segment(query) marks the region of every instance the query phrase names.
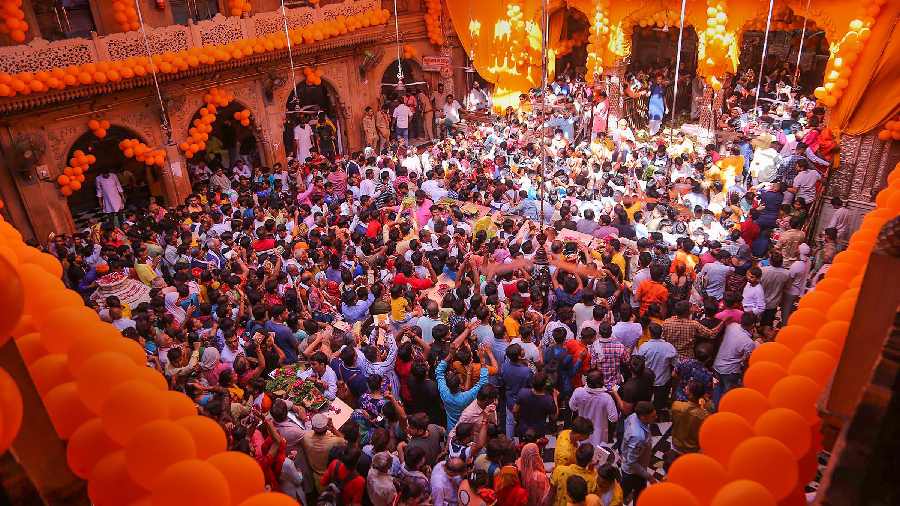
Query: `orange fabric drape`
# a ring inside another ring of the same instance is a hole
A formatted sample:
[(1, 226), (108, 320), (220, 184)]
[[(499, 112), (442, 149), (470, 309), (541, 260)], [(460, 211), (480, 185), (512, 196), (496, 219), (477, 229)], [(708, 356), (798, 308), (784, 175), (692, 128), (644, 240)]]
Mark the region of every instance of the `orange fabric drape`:
[(853, 70), (848, 86), (836, 108), (831, 111), (830, 121), (840, 132), (853, 135), (859, 135), (873, 130), (900, 113), (900, 34), (897, 29), (897, 25), (900, 20), (900, 2), (890, 2), (885, 5)]

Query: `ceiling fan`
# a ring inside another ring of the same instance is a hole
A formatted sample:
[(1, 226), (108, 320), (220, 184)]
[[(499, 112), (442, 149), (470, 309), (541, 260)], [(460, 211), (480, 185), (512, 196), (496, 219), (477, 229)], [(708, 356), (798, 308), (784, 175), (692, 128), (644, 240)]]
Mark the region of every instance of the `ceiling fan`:
[(404, 83), (402, 78), (400, 78), (397, 83), (382, 83), (382, 86), (387, 87), (393, 87), (394, 91), (401, 92), (405, 92), (407, 86), (424, 85), (428, 83), (421, 81), (417, 81), (408, 83)]

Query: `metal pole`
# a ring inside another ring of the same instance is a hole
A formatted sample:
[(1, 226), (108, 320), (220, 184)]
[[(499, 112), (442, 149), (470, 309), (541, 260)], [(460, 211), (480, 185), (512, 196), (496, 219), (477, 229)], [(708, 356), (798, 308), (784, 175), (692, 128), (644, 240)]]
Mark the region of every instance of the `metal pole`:
[(543, 231), (545, 216), (544, 208), (545, 202), (544, 189), (546, 185), (546, 170), (547, 158), (545, 138), (547, 98), (548, 64), (548, 49), (549, 25), (548, 0), (542, 0), (541, 8), (542, 10), (542, 42), (541, 46), (542, 56), (541, 102), (541, 123), (539, 128), (541, 144), (541, 157), (540, 213), (541, 233)]
[(683, 37), (683, 31), (685, 15), (686, 0), (682, 0), (680, 17), (679, 34), (677, 46), (676, 63), (672, 110), (669, 140), (672, 141), (673, 132), (675, 125), (675, 111), (677, 103), (678, 93), (678, 84), (680, 69), (681, 54)]
[(767, 45), (774, 3), (774, 0), (770, 0), (766, 26), (766, 30), (764, 38), (764, 42), (761, 60), (760, 69), (754, 104), (754, 114), (756, 113), (762, 81), (767, 50)]
[(800, 67), (801, 57), (805, 40), (805, 37), (810, 6), (811, 0), (807, 0), (806, 10), (802, 29), (800, 45), (798, 51), (797, 62), (795, 68), (795, 73), (793, 81), (793, 87), (796, 88), (799, 80), (800, 72)]
[(157, 77), (156, 66), (152, 61), (152, 54), (149, 43), (139, 1), (135, 0), (135, 7), (138, 15), (142, 37), (150, 68), (156, 93), (161, 111), (162, 126), (161, 126), (167, 137), (167, 141), (172, 142), (172, 132), (167, 111), (165, 107)]

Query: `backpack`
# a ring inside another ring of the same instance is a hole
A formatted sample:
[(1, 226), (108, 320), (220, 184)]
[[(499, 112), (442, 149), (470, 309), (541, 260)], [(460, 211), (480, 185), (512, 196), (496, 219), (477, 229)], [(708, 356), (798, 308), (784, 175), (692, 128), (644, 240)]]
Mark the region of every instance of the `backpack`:
[(566, 349), (561, 349), (557, 350), (554, 346), (549, 351), (547, 359), (544, 363), (544, 371), (552, 384), (547, 387), (559, 389), (562, 384), (562, 380), (561, 361), (563, 354), (567, 354)]

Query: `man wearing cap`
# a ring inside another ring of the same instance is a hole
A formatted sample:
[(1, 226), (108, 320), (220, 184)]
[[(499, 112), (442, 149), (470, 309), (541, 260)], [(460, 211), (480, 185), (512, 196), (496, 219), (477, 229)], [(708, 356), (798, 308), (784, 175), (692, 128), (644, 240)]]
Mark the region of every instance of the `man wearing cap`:
[(329, 462), (329, 455), (332, 448), (336, 446), (346, 444), (344, 437), (333, 425), (331, 419), (323, 413), (318, 413), (312, 416), (310, 424), (311, 428), (304, 433), (300, 443), (313, 472), (316, 491), (322, 492), (321, 478), (327, 469)]

